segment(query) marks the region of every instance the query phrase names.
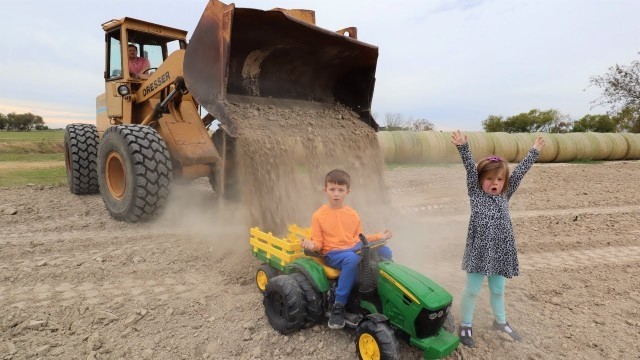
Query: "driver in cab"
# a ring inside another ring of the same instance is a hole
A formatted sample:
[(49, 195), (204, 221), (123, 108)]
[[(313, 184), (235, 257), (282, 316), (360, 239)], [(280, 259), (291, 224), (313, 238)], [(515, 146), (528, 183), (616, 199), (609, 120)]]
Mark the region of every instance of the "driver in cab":
[(128, 47), (128, 54), (129, 68), (130, 76), (136, 79), (148, 79), (150, 75), (145, 73), (150, 67), (149, 60), (143, 57), (138, 57), (138, 51), (136, 46), (131, 43)]

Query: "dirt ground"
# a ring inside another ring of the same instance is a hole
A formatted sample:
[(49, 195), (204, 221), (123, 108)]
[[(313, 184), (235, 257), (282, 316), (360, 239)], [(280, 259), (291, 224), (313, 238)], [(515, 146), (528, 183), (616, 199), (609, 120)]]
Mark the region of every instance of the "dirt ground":
[[(154, 223), (126, 224), (110, 219), (99, 195), (74, 197), (65, 187), (29, 187), (0, 190), (0, 359), (356, 359), (352, 331), (330, 331), (324, 323), (291, 336), (281, 336), (269, 327), (253, 277), (259, 263), (249, 254), (246, 212), (238, 205), (218, 201), (205, 180), (189, 184), (176, 184), (165, 213)], [(511, 202), (522, 274), (507, 283), (507, 313), (509, 321), (525, 338), (516, 344), (490, 330), (492, 320), (486, 284), (479, 300), (474, 321), (476, 348), (459, 348), (451, 359), (638, 359), (640, 355), (640, 226), (639, 162), (612, 162), (597, 164), (535, 164)], [(385, 172), (392, 203), (391, 216), (381, 223), (372, 224), (372, 216), (362, 216), (372, 232), (388, 227), (395, 233), (390, 243), (397, 261), (412, 266), (441, 284), (454, 295), (454, 313), (458, 316), (465, 275), (460, 268), (469, 214), (462, 165), (396, 168)], [(406, 359), (420, 359), (421, 353), (403, 343), (402, 356)], [(322, 192), (310, 195), (322, 199)]]

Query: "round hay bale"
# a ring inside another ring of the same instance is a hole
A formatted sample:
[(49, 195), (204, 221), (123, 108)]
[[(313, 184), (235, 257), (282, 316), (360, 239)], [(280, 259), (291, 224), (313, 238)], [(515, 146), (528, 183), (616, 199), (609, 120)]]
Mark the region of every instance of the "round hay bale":
[(588, 139), (584, 133), (580, 132), (572, 133), (563, 134), (564, 137), (571, 138), (574, 142), (576, 149), (576, 155), (575, 160), (591, 160), (593, 157), (593, 149)]
[(589, 141), (592, 148), (592, 159), (597, 160), (606, 160), (609, 156), (611, 154), (612, 146), (611, 142), (605, 135), (601, 133), (587, 132), (585, 135)]
[(577, 156), (577, 147), (576, 138), (567, 135), (571, 134), (552, 134), (552, 136), (556, 138), (556, 142), (558, 147), (558, 152), (554, 162), (568, 162), (576, 160)]
[(446, 153), (448, 145), (450, 144), (449, 139), (445, 139), (442, 133), (435, 131), (422, 131), (417, 133), (420, 140), (422, 152), (421, 159), (421, 163), (443, 163)]
[(393, 131), (391, 132), (394, 144), (395, 153), (394, 162), (401, 164), (419, 163), (422, 152), (420, 140), (416, 132), (410, 131)]
[(475, 162), (478, 162), (482, 159), (490, 155), (494, 154), (494, 144), (493, 140), (489, 134), (485, 132), (469, 132), (465, 134), (467, 134), (469, 141), (470, 148)]
[(545, 144), (536, 162), (553, 162), (558, 154), (558, 146), (556, 137), (549, 133), (541, 132), (537, 132), (535, 133), (531, 133), (531, 141), (529, 145), (529, 150), (533, 145), (536, 138), (540, 136), (545, 140)]
[(439, 132), (445, 141), (443, 158), (441, 162), (446, 163), (458, 163), (462, 161), (459, 153), (456, 146), (451, 142), (452, 138), (452, 132), (447, 131), (445, 132)]
[(515, 137), (511, 134), (504, 132), (495, 132), (487, 134), (491, 137), (494, 144), (494, 148), (493, 152), (494, 154), (503, 158), (509, 162), (514, 162), (518, 153), (518, 148)]
[(391, 163), (395, 162), (395, 146), (394, 139), (390, 131), (380, 131), (376, 133), (381, 150), (383, 153), (385, 163)]
[(610, 154), (606, 160), (619, 160), (624, 159), (628, 151), (628, 144), (625, 138), (621, 135), (617, 133), (603, 133), (602, 135), (610, 141), (612, 145), (612, 149)]
[(533, 144), (534, 138), (530, 133), (514, 133), (510, 134), (513, 138), (516, 144), (517, 151), (513, 162), (518, 163), (523, 160), (526, 155), (527, 155)]
[(624, 137), (628, 145), (628, 149), (626, 154), (624, 158), (626, 160), (640, 160), (640, 134), (630, 133), (620, 133), (620, 135)]

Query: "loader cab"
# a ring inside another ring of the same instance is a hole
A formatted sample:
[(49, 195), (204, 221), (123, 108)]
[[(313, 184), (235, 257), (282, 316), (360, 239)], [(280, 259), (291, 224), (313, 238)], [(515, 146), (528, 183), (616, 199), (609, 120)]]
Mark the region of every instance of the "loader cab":
[(137, 48), (137, 56), (147, 58), (150, 66), (144, 77), (151, 75), (155, 70), (159, 68), (172, 52), (182, 49), (186, 49), (186, 31), (167, 27), (131, 18), (125, 18), (118, 20), (111, 20), (101, 25), (105, 33), (105, 68), (104, 72), (105, 86), (105, 94), (97, 98), (97, 124), (100, 135), (108, 126), (119, 123), (137, 123), (139, 119), (146, 110), (136, 108), (131, 95), (137, 91), (144, 82), (144, 78), (137, 78), (130, 72), (127, 49), (131, 44)]

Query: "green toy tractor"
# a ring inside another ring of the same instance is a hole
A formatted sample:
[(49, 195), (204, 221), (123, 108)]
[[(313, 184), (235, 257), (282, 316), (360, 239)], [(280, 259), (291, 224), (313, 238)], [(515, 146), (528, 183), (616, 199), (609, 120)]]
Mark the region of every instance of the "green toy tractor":
[[(356, 350), (360, 359), (400, 359), (397, 335), (407, 339), (410, 345), (422, 350), (425, 359), (437, 359), (450, 355), (459, 345), (459, 338), (452, 334), (454, 323), (451, 311), (452, 296), (435, 282), (408, 267), (378, 257), (372, 246), (383, 245), (380, 241), (370, 244), (361, 235), (362, 247), (360, 251), (361, 259), (358, 272), (358, 280), (351, 293), (346, 308), (345, 320), (348, 326), (356, 330)], [(306, 253), (301, 248), (301, 240), (309, 237), (309, 230), (290, 224), (288, 238), (279, 238), (254, 227), (250, 231), (250, 243), (253, 255), (263, 262), (256, 272), (256, 283), (263, 295), (265, 313), (271, 326), (282, 334), (291, 334), (303, 328), (312, 326), (327, 319), (334, 301), (339, 271), (324, 265), (321, 255)]]

